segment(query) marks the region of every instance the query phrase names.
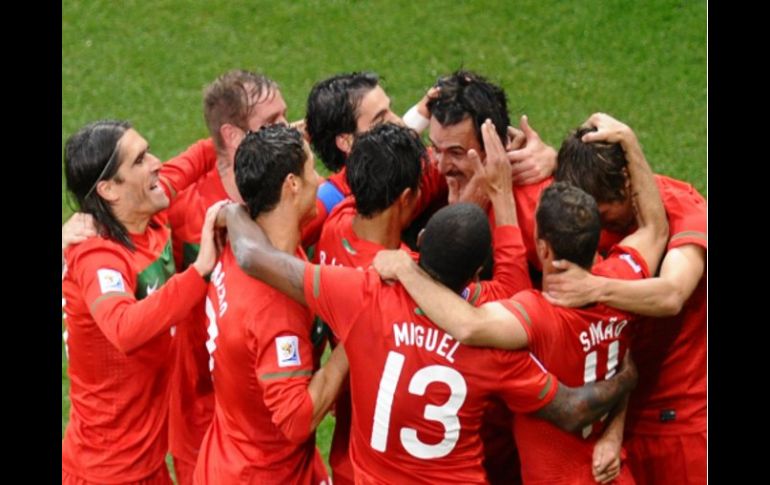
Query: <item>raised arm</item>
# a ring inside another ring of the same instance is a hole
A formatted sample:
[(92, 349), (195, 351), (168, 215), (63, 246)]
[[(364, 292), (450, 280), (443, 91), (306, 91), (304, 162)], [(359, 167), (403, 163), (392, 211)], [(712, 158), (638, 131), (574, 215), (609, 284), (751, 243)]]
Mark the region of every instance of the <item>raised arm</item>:
[(555, 397), (549, 404), (537, 411), (535, 415), (551, 422), (569, 432), (575, 432), (592, 423), (611, 410), (618, 401), (635, 387), (638, 377), (636, 368), (630, 356), (630, 352), (626, 352), (620, 372), (610, 379), (591, 383), (578, 388), (571, 388), (560, 383)]
[(668, 238), (669, 230), (665, 210), (651, 169), (645, 158), (636, 136), (628, 126), (604, 113), (594, 113), (585, 124), (596, 127), (597, 131), (586, 133), (581, 140), (585, 142), (595, 142), (620, 143), (628, 163), (627, 167), (630, 181), (630, 191), (636, 211), (637, 230), (622, 240), (621, 245), (630, 246), (637, 250), (646, 262), (651, 274), (655, 274), (662, 257)]
[(475, 307), (444, 286), (436, 282), (415, 263), (408, 254), (402, 251), (380, 251), (374, 259), (373, 266), (383, 279), (398, 279), (421, 309), (433, 322), (463, 344), (477, 346), (489, 346), (505, 349), (519, 349), (528, 346), (528, 338), (526, 332), (516, 316), (505, 309), (501, 304), (494, 302)]
[(75, 260), (72, 266), (77, 279), (84, 282), (84, 289), (94, 320), (105, 336), (120, 352), (130, 354), (159, 334), (178, 322), (200, 301), (205, 297), (207, 286), (206, 278), (212, 271), (217, 257), (212, 234), (215, 217), (222, 203), (218, 203), (208, 209), (202, 230), (201, 247), (195, 262), (186, 271), (174, 275), (156, 291), (140, 300), (135, 298), (135, 289), (131, 285), (131, 266), (124, 258), (107, 249), (98, 249)]
[(263, 230), (251, 219), (243, 206), (231, 203), (220, 212), (219, 226), (223, 218), (226, 223), (228, 235), (232, 249), (238, 264), (244, 272), (274, 287), (302, 304), (306, 304), (303, 288), (304, 269), (307, 263), (293, 256), (278, 250), (273, 247)]
[(526, 257), (526, 251), (518, 224), (516, 206), (511, 179), (511, 166), (507, 159), (506, 153), (495, 131), (494, 124), (487, 120), (482, 126), (482, 134), (486, 156), (485, 165), (481, 164), (477, 154), (469, 153), (469, 157), (474, 166), (474, 171), (481, 180), (481, 184), (492, 204), (495, 217), (494, 242), (493, 252), (494, 258), (494, 271), (493, 280), (475, 283), (472, 287), (474, 296), (469, 301), (476, 304), (510, 297), (519, 291), (531, 287)]

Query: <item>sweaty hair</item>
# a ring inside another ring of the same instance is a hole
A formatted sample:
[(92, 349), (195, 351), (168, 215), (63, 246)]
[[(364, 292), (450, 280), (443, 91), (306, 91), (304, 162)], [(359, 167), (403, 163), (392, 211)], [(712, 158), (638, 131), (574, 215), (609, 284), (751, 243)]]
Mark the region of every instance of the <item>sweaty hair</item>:
[(425, 163), (426, 151), (419, 137), (413, 130), (390, 123), (383, 123), (360, 135), (355, 138), (350, 155), (346, 163), (347, 169), (346, 176), (352, 192), (356, 199), (357, 212), (365, 217), (371, 217), (389, 208), (406, 188), (418, 189), (423, 165)]
[(556, 258), (568, 260), (586, 269), (591, 268), (598, 245), (601, 227), (598, 208), (595, 200), (587, 193), (579, 188), (564, 182), (555, 182), (548, 187), (542, 193), (536, 213), (537, 229), (537, 237), (546, 241), (550, 244), (555, 254)]
[(256, 105), (274, 95), (278, 87), (277, 83), (263, 75), (243, 70), (236, 69), (221, 75), (204, 89), (204, 117), (210, 134), (214, 141), (216, 148), (220, 151), (224, 149), (224, 141), (220, 132), (220, 127), (227, 123), (237, 126), (245, 131), (248, 131), (248, 120)]
[(477, 205), (469, 203), (457, 203), (445, 207), (436, 212), (427, 223), (420, 248), (419, 266), (435, 279), (454, 291), (458, 293), (465, 287), (488, 256), (490, 252), (491, 242), (490, 226), (486, 214)]
[(239, 146), (235, 155), (235, 178), (237, 187), (248, 208), (251, 217), (256, 218), (259, 214), (271, 211), (280, 201), (282, 185), (289, 173), (301, 176), (307, 153), (304, 148), (302, 136), (298, 130), (284, 125), (268, 125), (258, 131), (248, 133)]
[(478, 143), (483, 147), (481, 127), (487, 118), (494, 123), (496, 131), (504, 146), (507, 140), (507, 128), (510, 124), (508, 112), (506, 95), (503, 89), (489, 82), (481, 76), (470, 71), (459, 70), (450, 75), (439, 79), (437, 86), (441, 88), (438, 96), (430, 100), (427, 106), (432, 115), (443, 126), (451, 126), (459, 123), (468, 118), (472, 119)]
[(132, 250), (134, 246), (124, 225), (115, 217), (110, 204), (97, 193), (96, 186), (100, 181), (116, 178), (120, 163), (120, 150), (119, 141), (132, 126), (128, 121), (110, 120), (101, 120), (86, 125), (67, 139), (64, 151), (64, 160), (67, 189), (75, 198), (81, 212), (93, 215), (99, 234), (114, 240)]
[(311, 141), (311, 145), (326, 167), (333, 172), (337, 172), (345, 165), (345, 154), (336, 146), (336, 137), (341, 134), (349, 133), (355, 134), (360, 104), (363, 97), (378, 85), (379, 79), (377, 74), (369, 72), (355, 72), (346, 74), (339, 74), (318, 82), (312, 88), (308, 97), (306, 113), (306, 129)]
[(587, 192), (599, 203), (608, 203), (625, 200), (627, 197), (625, 169), (628, 163), (625, 157), (622, 147), (617, 143), (610, 144), (601, 142), (584, 143), (581, 138), (585, 134), (597, 128), (579, 128), (564, 140), (559, 150), (557, 166), (554, 174), (555, 180), (567, 182)]

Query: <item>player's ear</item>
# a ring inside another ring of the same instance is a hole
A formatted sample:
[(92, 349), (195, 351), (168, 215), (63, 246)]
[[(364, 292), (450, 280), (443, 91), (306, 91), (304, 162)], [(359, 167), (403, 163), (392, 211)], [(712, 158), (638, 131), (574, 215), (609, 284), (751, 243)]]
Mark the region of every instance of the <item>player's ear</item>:
[(353, 141), (353, 133), (343, 133), (335, 136), (335, 143), (338, 149), (344, 153), (349, 154), (351, 150)]

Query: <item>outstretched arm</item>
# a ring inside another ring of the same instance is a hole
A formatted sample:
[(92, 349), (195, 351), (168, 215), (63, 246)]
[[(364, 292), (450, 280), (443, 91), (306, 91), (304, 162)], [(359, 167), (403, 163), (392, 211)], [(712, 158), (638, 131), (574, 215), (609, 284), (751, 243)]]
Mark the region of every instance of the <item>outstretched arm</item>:
[(243, 205), (231, 204), (221, 210), (220, 217), (225, 219), (228, 233), (232, 249), (238, 264), (244, 272), (272, 286), (302, 304), (306, 304), (303, 288), (304, 270), (307, 263), (291, 255), (278, 250), (273, 247), (263, 230), (251, 219)]
[(595, 302), (601, 302), (613, 307), (643, 315), (658, 317), (677, 315), (697, 287), (705, 269), (705, 249), (693, 243), (668, 250), (665, 256), (658, 277), (632, 281), (606, 278), (593, 275), (567, 261), (553, 264), (565, 271), (544, 277), (544, 296), (553, 304), (572, 307), (578, 307)]
[(549, 404), (537, 411), (535, 415), (551, 422), (569, 432), (575, 432), (587, 425), (597, 420), (603, 415), (609, 412), (616, 402), (635, 387), (638, 376), (635, 365), (630, 357), (630, 352), (626, 352), (621, 371), (610, 379), (587, 384), (579, 388), (573, 388), (565, 386), (560, 383), (555, 397)]
[(398, 279), (429, 319), (463, 344), (477, 346), (491, 346), (504, 349), (518, 349), (528, 346), (528, 337), (522, 325), (516, 317), (496, 301), (475, 307), (444, 286), (436, 282), (415, 263), (404, 251), (379, 251), (373, 262), (373, 266), (383, 279)]

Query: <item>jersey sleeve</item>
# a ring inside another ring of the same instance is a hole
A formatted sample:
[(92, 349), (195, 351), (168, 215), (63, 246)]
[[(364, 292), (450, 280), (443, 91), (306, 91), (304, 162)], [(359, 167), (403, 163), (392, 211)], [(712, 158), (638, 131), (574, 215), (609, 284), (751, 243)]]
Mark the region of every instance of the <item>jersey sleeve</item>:
[(526, 254), (526, 249), (523, 243), (520, 229), (516, 226), (507, 225), (496, 227), (494, 231), (494, 272), (492, 280), (471, 283), (463, 295), (467, 295), (467, 300), (473, 305), (479, 305), (488, 302), (508, 298), (520, 291), (532, 287), (527, 265)]
[(258, 321), (250, 322), (253, 350), (256, 355), (255, 372), (262, 390), (265, 404), (271, 413), (271, 419), (289, 441), (299, 444), (305, 441), (312, 431), (311, 426), (313, 411), (313, 403), (307, 388), (313, 373), (313, 346), (310, 338), (307, 312), (297, 304), (288, 300), (283, 304), (269, 305), (264, 311), (260, 312)]
[(376, 273), (360, 271), (352, 268), (323, 265), (314, 265), (308, 264), (305, 269), (304, 280), (304, 289), (305, 297), (308, 307), (330, 326), (336, 337), (344, 343), (357, 315), (363, 311), (365, 303), (373, 278), (377, 278)]
[(650, 271), (644, 258), (634, 248), (627, 246), (615, 245), (610, 251), (606, 259), (595, 265), (592, 269), (592, 273), (596, 275), (610, 278), (634, 280), (650, 277)]
[(528, 340), (528, 347), (534, 354), (541, 355), (541, 350), (550, 349), (555, 342), (559, 342), (565, 328), (550, 309), (549, 305), (542, 300), (534, 290), (518, 292), (514, 297), (499, 302), (518, 319), (527, 334)]
[(536, 411), (547, 405), (554, 399), (558, 386), (558, 380), (556, 376), (547, 371), (537, 359), (529, 351), (511, 351), (495, 350), (497, 357), (495, 374), (489, 378), (500, 385), (500, 396), (511, 411), (527, 413)]
[(212, 139), (208, 138), (197, 142), (175, 157), (165, 162), (160, 169), (160, 177), (169, 198), (174, 199), (176, 195), (195, 182), (216, 166), (217, 154)]
[(669, 241), (667, 249), (671, 249), (689, 244), (694, 244), (707, 250), (706, 227), (706, 214), (707, 206), (705, 200), (694, 187), (687, 183), (667, 178), (667, 184), (663, 187), (665, 205), (669, 223)]
[(136, 276), (127, 260), (116, 251), (105, 248), (85, 250), (74, 262), (70, 269), (83, 290), (85, 300), (96, 323), (109, 341), (121, 352), (129, 354), (182, 319), (205, 296), (207, 284), (194, 268), (173, 276), (161, 287), (151, 295), (138, 301), (135, 296)]

